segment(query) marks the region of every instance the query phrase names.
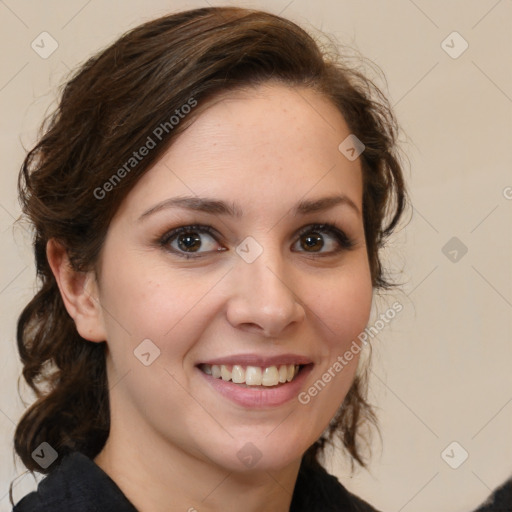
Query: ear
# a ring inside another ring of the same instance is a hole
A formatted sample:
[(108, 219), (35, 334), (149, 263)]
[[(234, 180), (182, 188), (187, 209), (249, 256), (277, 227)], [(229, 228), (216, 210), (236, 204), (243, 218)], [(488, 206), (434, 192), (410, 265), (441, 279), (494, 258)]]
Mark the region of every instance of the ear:
[(71, 266), (67, 252), (63, 246), (54, 239), (50, 239), (47, 243), (46, 252), (48, 261), (56, 280), (65, 306), (67, 311), (74, 321), (78, 332), (83, 338), (93, 342), (101, 342), (106, 340), (106, 333), (104, 325), (101, 305), (99, 301), (98, 286), (94, 271), (84, 272), (75, 271)]

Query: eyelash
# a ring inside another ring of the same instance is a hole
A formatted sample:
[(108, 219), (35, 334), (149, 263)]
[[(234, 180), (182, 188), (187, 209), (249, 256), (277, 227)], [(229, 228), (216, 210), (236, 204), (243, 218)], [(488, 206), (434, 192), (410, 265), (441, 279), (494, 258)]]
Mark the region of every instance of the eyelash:
[[(186, 259), (199, 258), (214, 252), (224, 252), (222, 251), (209, 251), (201, 253), (187, 252), (178, 251), (168, 245), (172, 241), (178, 236), (183, 233), (205, 233), (209, 235), (218, 242), (218, 233), (211, 227), (207, 225), (198, 225), (194, 224), (179, 227), (167, 232), (162, 236), (158, 240), (159, 245), (168, 251)], [(337, 227), (333, 224), (325, 223), (320, 224), (313, 224), (303, 227), (297, 234), (298, 239), (307, 233), (318, 232), (329, 233), (339, 244), (341, 248), (325, 253), (320, 253), (301, 251), (297, 252), (304, 252), (311, 257), (321, 257), (336, 254), (345, 250), (350, 250), (355, 246), (355, 242), (342, 230)]]

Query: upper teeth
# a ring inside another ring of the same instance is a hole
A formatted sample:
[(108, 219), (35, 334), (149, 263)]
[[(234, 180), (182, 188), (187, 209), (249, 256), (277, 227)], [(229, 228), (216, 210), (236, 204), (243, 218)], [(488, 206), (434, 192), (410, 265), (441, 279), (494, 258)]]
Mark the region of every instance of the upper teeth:
[(221, 378), (226, 381), (230, 380), (234, 383), (244, 383), (248, 385), (270, 386), (274, 386), (280, 383), (290, 382), (298, 372), (300, 366), (295, 364), (265, 367), (234, 365), (213, 365), (203, 364), (201, 367), (204, 372), (215, 378)]

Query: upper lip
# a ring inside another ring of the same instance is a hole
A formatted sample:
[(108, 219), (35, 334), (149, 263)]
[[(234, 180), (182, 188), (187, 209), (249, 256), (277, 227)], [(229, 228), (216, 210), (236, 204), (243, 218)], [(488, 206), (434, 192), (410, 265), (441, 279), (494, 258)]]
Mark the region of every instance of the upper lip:
[(231, 355), (203, 361), (198, 364), (217, 365), (232, 365), (253, 366), (266, 367), (292, 364), (299, 365), (304, 365), (312, 363), (311, 358), (301, 355), (288, 353), (285, 354), (270, 356), (255, 354), (245, 354)]

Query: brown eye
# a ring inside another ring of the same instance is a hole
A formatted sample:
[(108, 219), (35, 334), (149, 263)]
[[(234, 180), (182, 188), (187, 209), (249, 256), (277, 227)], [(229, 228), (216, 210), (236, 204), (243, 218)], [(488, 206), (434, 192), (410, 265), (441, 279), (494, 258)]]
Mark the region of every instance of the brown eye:
[(315, 252), (319, 251), (323, 248), (324, 244), (323, 237), (316, 232), (312, 232), (308, 234), (301, 237), (301, 245), (306, 251), (311, 252)]
[(311, 255), (326, 256), (333, 255), (341, 252), (345, 250), (349, 250), (354, 247), (354, 242), (342, 230), (331, 224), (314, 224), (306, 227), (298, 233), (298, 239), (292, 247), (293, 251), (310, 253)]
[(181, 234), (177, 237), (177, 242), (179, 249), (188, 252), (194, 252), (198, 250), (201, 246), (201, 240), (200, 236), (196, 233), (187, 233)]
[(217, 240), (218, 235), (210, 226), (190, 225), (180, 227), (172, 230), (166, 234), (161, 238), (159, 243), (169, 251), (178, 255), (188, 257), (203, 256), (209, 253), (226, 250)]

